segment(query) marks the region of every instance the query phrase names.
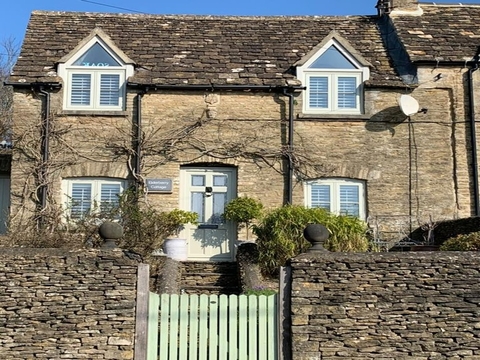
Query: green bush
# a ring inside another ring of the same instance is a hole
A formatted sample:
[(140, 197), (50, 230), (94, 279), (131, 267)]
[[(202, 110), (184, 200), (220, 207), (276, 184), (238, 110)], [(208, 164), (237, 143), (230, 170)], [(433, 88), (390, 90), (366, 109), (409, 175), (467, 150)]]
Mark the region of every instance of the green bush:
[(472, 233), (459, 235), (455, 237), (450, 238), (441, 245), (440, 250), (445, 251), (480, 251), (480, 232), (474, 232)]
[(225, 210), (223, 215), (225, 219), (233, 221), (244, 225), (246, 229), (247, 235), (247, 241), (248, 239), (249, 230), (252, 220), (260, 218), (262, 214), (263, 208), (263, 204), (259, 201), (255, 199), (248, 197), (239, 197), (232, 200), (226, 205)]
[(366, 234), (367, 230), (367, 224), (357, 218), (348, 216), (338, 216), (320, 208), (306, 208), (302, 206), (287, 205), (267, 212), (260, 220), (258, 224), (253, 226), (253, 231), (258, 237), (257, 242), (259, 253), (259, 261), (263, 272), (267, 275), (273, 275), (277, 272), (279, 267), (284, 265), (287, 260), (307, 250), (312, 245), (303, 237), (303, 231), (308, 224), (322, 224), (329, 230), (330, 234), (329, 238), (325, 244), (326, 249), (331, 251), (354, 252), (364, 252), (369, 250), (369, 241)]

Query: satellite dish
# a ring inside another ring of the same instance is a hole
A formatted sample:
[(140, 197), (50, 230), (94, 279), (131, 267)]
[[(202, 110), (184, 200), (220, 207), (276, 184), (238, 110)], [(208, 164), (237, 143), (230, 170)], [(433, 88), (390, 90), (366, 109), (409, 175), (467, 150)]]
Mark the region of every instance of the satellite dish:
[(400, 107), (402, 111), (406, 116), (410, 116), (419, 112), (419, 104), (417, 100), (411, 96), (409, 95), (401, 95), (398, 102)]

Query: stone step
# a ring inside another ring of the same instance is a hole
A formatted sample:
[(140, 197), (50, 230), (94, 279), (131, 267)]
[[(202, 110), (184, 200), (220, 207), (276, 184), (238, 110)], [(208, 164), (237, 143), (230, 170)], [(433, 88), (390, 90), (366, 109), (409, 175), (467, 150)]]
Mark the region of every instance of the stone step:
[(188, 294), (238, 294), (240, 290), (239, 285), (237, 264), (230, 262), (216, 263), (218, 262), (182, 262), (181, 281), (181, 289)]
[(190, 286), (186, 285), (181, 288), (181, 293), (188, 294), (195, 294), (200, 295), (204, 294), (209, 295), (239, 295), (239, 286), (212, 286), (214, 285), (208, 286)]

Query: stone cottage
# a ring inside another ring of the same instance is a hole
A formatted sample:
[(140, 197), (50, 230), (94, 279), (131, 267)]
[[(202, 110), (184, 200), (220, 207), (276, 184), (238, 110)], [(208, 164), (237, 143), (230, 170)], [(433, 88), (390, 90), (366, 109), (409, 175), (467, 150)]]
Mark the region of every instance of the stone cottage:
[(480, 6), (419, 4), (414, 0), (379, 0), (376, 15), (340, 17), (234, 17), (109, 14), (35, 11), (31, 16), (20, 56), (9, 81), (14, 88), (14, 142), (11, 176), (11, 216), (18, 224), (59, 208), (67, 218), (80, 218), (84, 212), (116, 201), (117, 195), (133, 184), (143, 190), (149, 203), (162, 209), (181, 208), (198, 212), (200, 225), (185, 228), (189, 260), (233, 260), (236, 226), (220, 218), (225, 204), (234, 197), (247, 195), (261, 200), (268, 208), (288, 203), (316, 206), (366, 219), (388, 239), (397, 238), (427, 219), (438, 220), (479, 214), (475, 125), (477, 73), (477, 44), (480, 31), (472, 25), (480, 12)]

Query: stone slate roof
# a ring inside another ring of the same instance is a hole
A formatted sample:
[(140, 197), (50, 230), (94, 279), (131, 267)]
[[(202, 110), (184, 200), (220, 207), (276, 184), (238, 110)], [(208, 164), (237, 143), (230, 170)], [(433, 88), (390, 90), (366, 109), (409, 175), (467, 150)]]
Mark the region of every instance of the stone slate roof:
[(304, 56), (333, 30), (348, 41), (372, 66), (370, 84), (393, 86), (401, 84), (388, 56), (377, 27), (377, 16), (336, 17), (228, 17), (141, 15), (34, 11), (31, 15), (21, 53), (9, 82), (58, 81), (55, 64), (63, 57), (68, 54), (97, 27), (101, 28), (124, 53), (137, 64), (136, 75), (128, 81), (147, 84), (198, 85), (222, 84), (241, 85), (285, 85), (286, 80), (294, 78), (293, 64)]
[(424, 3), (419, 4), (424, 13), (420, 16), (392, 15), (392, 20), (399, 37), (412, 61), (420, 61), (463, 62), (474, 57), (480, 44), (480, 28), (477, 23), (480, 18), (480, 5), (439, 5)]

